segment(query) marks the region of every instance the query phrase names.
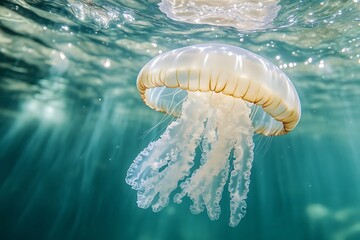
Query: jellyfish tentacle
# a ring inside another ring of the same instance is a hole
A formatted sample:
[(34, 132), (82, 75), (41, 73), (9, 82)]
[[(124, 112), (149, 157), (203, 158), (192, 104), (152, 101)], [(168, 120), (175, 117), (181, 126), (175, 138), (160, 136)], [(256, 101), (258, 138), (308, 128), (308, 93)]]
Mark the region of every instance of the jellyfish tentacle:
[(186, 124), (181, 124), (183, 119), (178, 119), (172, 122), (166, 129), (164, 133), (160, 136), (158, 140), (150, 143), (144, 150), (140, 152), (131, 165), (128, 170), (127, 175), (125, 180), (133, 189), (138, 190), (141, 188), (142, 183), (155, 174), (171, 160), (171, 155), (176, 151), (176, 147), (181, 140), (185, 138), (180, 135), (186, 127)]
[[(179, 181), (183, 179), (190, 174), (190, 170), (193, 165), (193, 161), (195, 156), (195, 151), (201, 139), (204, 127), (204, 122), (206, 118), (207, 108), (207, 101), (206, 97), (201, 101), (198, 97), (194, 98), (190, 93), (188, 98), (184, 103), (181, 117), (171, 124), (165, 132), (155, 144), (161, 145), (156, 152), (155, 147), (151, 146), (153, 150), (140, 168), (139, 159), (135, 159), (133, 170), (128, 173), (130, 185), (136, 180), (137, 182), (133, 186), (138, 192), (138, 207), (147, 208), (152, 205), (153, 211), (159, 211), (168, 204), (170, 194), (177, 186)], [(158, 164), (149, 171), (149, 158), (153, 162)], [(174, 142), (168, 138), (173, 132), (177, 132)], [(156, 157), (163, 157), (156, 163)], [(134, 171), (138, 170), (136, 177), (134, 178)]]
[(238, 123), (239, 114), (245, 115), (250, 112), (244, 102), (242, 108), (247, 109), (247, 112), (243, 113), (243, 109), (234, 106), (234, 101), (228, 101), (230, 98), (224, 96), (222, 99), (216, 99), (219, 101), (214, 101), (215, 105), (209, 112), (204, 135), (202, 142), (203, 150), (200, 168), (195, 171), (189, 179), (180, 185), (183, 191), (174, 197), (175, 202), (180, 203), (182, 198), (187, 194), (194, 203), (190, 208), (191, 212), (196, 214), (201, 212), (206, 208), (210, 219), (214, 220), (218, 219), (221, 212), (219, 203), (221, 199), (223, 189), (227, 181), (228, 177), (230, 162), (229, 157), (237, 138), (233, 135), (234, 127), (234, 123)]
[[(210, 122), (215, 122), (211, 115), (212, 112), (209, 112), (206, 120), (205, 127), (203, 137), (201, 141), (201, 145), (202, 152), (200, 161), (200, 165), (202, 165), (206, 162), (207, 158), (207, 154), (210, 150), (212, 146), (212, 144), (217, 138), (215, 127), (210, 127), (214, 125)], [(184, 190), (179, 193), (177, 193), (174, 197), (174, 202), (180, 204), (182, 201), (183, 197), (185, 197), (188, 193), (189, 192), (184, 189), (188, 189), (191, 184), (191, 178), (187, 178), (185, 181), (180, 184), (180, 188)], [(190, 209), (193, 214), (197, 214), (201, 213), (204, 209), (205, 205), (203, 199), (201, 195), (200, 194), (198, 198), (193, 198), (193, 203), (190, 207)], [(198, 170), (197, 168), (193, 173), (192, 176), (194, 176)]]
[[(193, 183), (196, 175), (202, 173), (198, 173), (200, 169), (196, 169), (193, 173), (191, 178), (185, 179), (187, 180), (180, 184), (182, 191), (174, 196), (174, 202), (178, 203), (178, 204), (182, 202), (182, 198), (187, 195), (191, 192), (193, 192), (192, 199), (193, 203), (190, 207), (191, 213), (196, 214), (201, 213), (205, 207), (205, 203), (202, 195), (201, 194), (206, 186), (204, 186), (204, 181)], [(201, 167), (205, 164), (208, 159), (208, 154), (213, 147), (213, 143), (217, 141), (218, 138), (216, 130), (216, 126), (217, 122), (215, 118), (215, 111), (210, 110), (207, 115), (203, 137), (201, 142), (202, 152), (200, 161)]]
[(159, 211), (166, 206), (169, 200), (169, 196), (172, 191), (177, 188), (178, 182), (190, 174), (190, 170), (193, 165), (193, 161), (195, 156), (195, 150), (199, 143), (203, 131), (206, 112), (206, 105), (207, 103), (206, 98), (203, 102), (197, 98), (192, 97), (193, 94), (189, 94), (187, 102), (184, 106), (181, 118), (180, 118), (185, 126), (184, 133), (179, 141), (177, 146), (178, 152), (163, 171), (153, 178), (148, 181), (152, 183), (152, 188), (149, 189), (153, 197), (159, 192), (159, 197), (156, 203), (153, 203), (153, 211)]
[(253, 129), (250, 120), (249, 116), (244, 116), (239, 123), (243, 124), (237, 128), (235, 136), (237, 137), (234, 150), (234, 154), (233, 169), (230, 174), (230, 178), (229, 182), (228, 189), (230, 193), (230, 220), (229, 225), (233, 227), (236, 226), (245, 215), (246, 213), (246, 201), (247, 195), (249, 191), (250, 177), (253, 158), (253, 153), (254, 145), (252, 137), (253, 137)]
[(132, 186), (133, 189), (138, 190), (142, 187), (142, 183), (149, 178), (168, 162), (171, 158), (171, 153), (175, 152), (174, 146), (176, 146), (179, 137), (178, 135), (182, 130), (182, 126), (179, 121), (174, 121), (168, 126), (166, 130), (157, 141), (151, 142), (144, 150), (140, 152), (131, 165), (128, 170), (126, 178), (126, 183)]
[(201, 207), (202, 203), (205, 205), (210, 219), (215, 220), (219, 218), (221, 211), (219, 203), (221, 199), (223, 188), (227, 181), (229, 168), (229, 157), (231, 150), (231, 138), (226, 138), (225, 134), (221, 134), (221, 127), (219, 126), (217, 130), (218, 134), (218, 140), (211, 145), (211, 150), (206, 155), (207, 161), (195, 172), (191, 178), (191, 182), (185, 187), (188, 189), (184, 189), (187, 193), (194, 203), (191, 207), (191, 212), (196, 213), (202, 211), (203, 207)]

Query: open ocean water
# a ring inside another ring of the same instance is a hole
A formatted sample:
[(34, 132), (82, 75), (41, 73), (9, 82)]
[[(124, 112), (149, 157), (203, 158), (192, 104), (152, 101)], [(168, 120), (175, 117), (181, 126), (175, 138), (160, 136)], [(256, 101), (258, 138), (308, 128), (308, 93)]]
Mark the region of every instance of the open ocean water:
[[(248, 239), (283, 240), (313, 239), (320, 240), (360, 240), (360, 0), (298, 1), (282, 0), (277, 4), (282, 8), (268, 29), (245, 31), (230, 27), (186, 23), (169, 19), (158, 7), (159, 0), (110, 0), (106, 1), (66, 0), (1, 0), (0, 5), (0, 240), (64, 240), (71, 239), (128, 240)], [(297, 89), (302, 105), (302, 118), (297, 128), (287, 135), (272, 137), (255, 136), (255, 154), (247, 203), (247, 214), (235, 229), (228, 226), (229, 208), (229, 195), (225, 193), (221, 202), (222, 213), (218, 221), (210, 221), (205, 211), (197, 216), (189, 212), (190, 200), (186, 199), (179, 205), (171, 201), (165, 209), (158, 213), (138, 208), (136, 204), (136, 193), (124, 181), (127, 169), (140, 151), (161, 134), (169, 121), (162, 122), (163, 114), (152, 110), (142, 102), (136, 87), (136, 77), (143, 65), (158, 54), (173, 49), (195, 44), (216, 42), (235, 45), (257, 53), (281, 68), (289, 77)]]

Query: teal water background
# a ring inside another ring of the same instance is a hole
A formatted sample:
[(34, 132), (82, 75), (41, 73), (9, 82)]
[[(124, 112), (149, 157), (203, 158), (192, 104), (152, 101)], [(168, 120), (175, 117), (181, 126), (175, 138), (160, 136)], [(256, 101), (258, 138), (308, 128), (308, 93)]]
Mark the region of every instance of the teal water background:
[[(228, 27), (218, 27), (207, 25), (195, 25), (174, 21), (158, 10), (157, 0), (77, 1), (2, 0), (0, 4), (0, 239), (137, 239), (141, 240), (184, 239), (320, 239), (349, 240), (360, 239), (360, 6), (359, 1), (280, 1), (281, 9), (272, 29), (249, 32), (244, 32)], [(136, 205), (136, 193), (125, 182), (126, 171), (136, 155), (162, 132), (168, 122), (161, 122), (163, 115), (150, 109), (142, 103), (135, 85), (137, 73), (145, 63), (158, 54), (175, 48), (206, 42), (228, 43), (251, 50), (276, 64), (290, 77), (298, 91), (302, 104), (302, 118), (297, 128), (288, 135), (270, 138), (255, 136), (255, 156), (248, 199), (247, 215), (235, 229), (228, 226), (228, 195), (224, 195), (221, 204), (223, 210), (219, 220), (210, 222), (206, 213), (192, 215), (189, 210), (190, 201), (186, 200), (180, 205), (173, 203), (159, 213), (154, 213), (149, 209), (139, 209)]]

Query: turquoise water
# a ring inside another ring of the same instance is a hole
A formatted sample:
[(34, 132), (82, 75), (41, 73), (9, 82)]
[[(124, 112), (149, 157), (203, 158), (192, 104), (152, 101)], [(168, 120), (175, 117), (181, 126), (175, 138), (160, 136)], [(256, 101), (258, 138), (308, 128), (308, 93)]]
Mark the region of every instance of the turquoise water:
[[(246, 32), (229, 27), (190, 24), (172, 20), (159, 10), (157, 0), (75, 1), (2, 0), (0, 7), (0, 239), (150, 239), (318, 239), (351, 240), (360, 239), (360, 107), (360, 4), (356, 1), (279, 1), (280, 10), (270, 29)], [(218, 221), (210, 221), (206, 212), (194, 216), (189, 210), (190, 199), (179, 205), (172, 202), (159, 213), (137, 208), (136, 193), (125, 182), (126, 171), (137, 154), (160, 135), (170, 120), (161, 123), (163, 115), (148, 108), (141, 100), (135, 85), (136, 77), (142, 66), (159, 53), (188, 45), (211, 42), (231, 44), (253, 51), (279, 66), (290, 78), (298, 91), (302, 104), (302, 118), (296, 129), (287, 135), (272, 138), (255, 136), (255, 154), (247, 203), (247, 214), (236, 228), (228, 227), (229, 197), (225, 193), (221, 202), (222, 213)]]

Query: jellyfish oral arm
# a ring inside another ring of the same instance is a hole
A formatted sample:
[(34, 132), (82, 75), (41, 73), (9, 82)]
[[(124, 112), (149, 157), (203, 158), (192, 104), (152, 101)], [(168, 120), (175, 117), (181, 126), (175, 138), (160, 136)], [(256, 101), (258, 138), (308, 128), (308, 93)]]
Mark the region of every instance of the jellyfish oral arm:
[(168, 204), (169, 196), (173, 190), (178, 187), (178, 182), (190, 174), (190, 170), (193, 165), (196, 147), (198, 146), (204, 126), (204, 122), (206, 117), (206, 107), (203, 102), (188, 99), (183, 105), (182, 116), (169, 125), (162, 136), (157, 141), (150, 143), (148, 147), (137, 156), (127, 173), (126, 182), (138, 191), (138, 198), (137, 202), (139, 207), (144, 208), (148, 208), (151, 204), (154, 211), (159, 211)]
[[(183, 104), (181, 116), (167, 127), (166, 131), (157, 141), (150, 143), (148, 147), (139, 154), (130, 167), (127, 175), (126, 182), (138, 191), (138, 207), (147, 208), (151, 205), (154, 211), (159, 211), (168, 204), (170, 195), (180, 184), (181, 191), (174, 196), (174, 202), (180, 203), (183, 197), (187, 196), (194, 202), (190, 209), (193, 214), (200, 213), (206, 208), (210, 220), (217, 220), (221, 212), (220, 202), (225, 184), (229, 181), (228, 189), (230, 193), (230, 226), (236, 226), (245, 214), (246, 201), (250, 180), (250, 173), (253, 157), (253, 143), (252, 138), (254, 130), (252, 126), (250, 117), (251, 109), (242, 99), (236, 99), (223, 94), (210, 92), (206, 93), (188, 92), (187, 100)], [(195, 152), (198, 145), (202, 152), (199, 163), (194, 166)], [(199, 169), (193, 169), (198, 165)]]

